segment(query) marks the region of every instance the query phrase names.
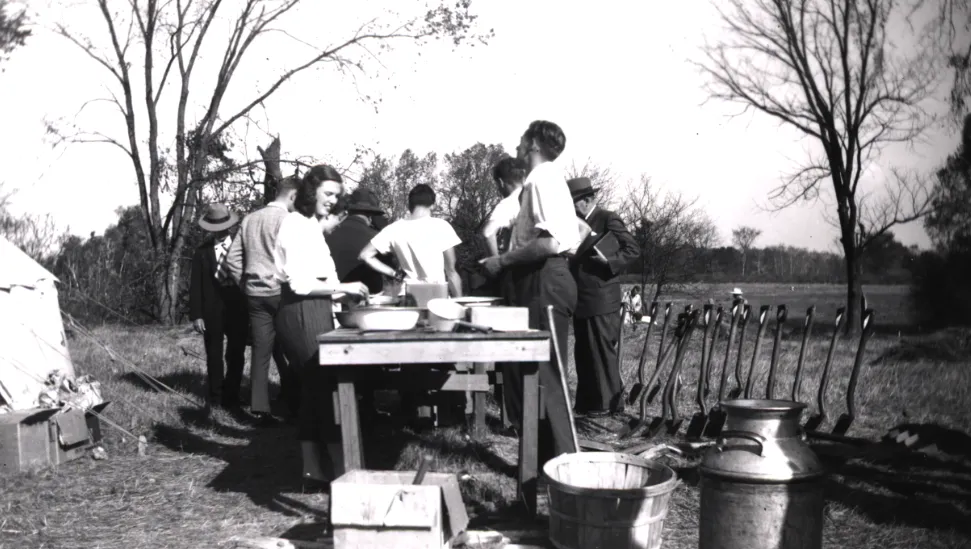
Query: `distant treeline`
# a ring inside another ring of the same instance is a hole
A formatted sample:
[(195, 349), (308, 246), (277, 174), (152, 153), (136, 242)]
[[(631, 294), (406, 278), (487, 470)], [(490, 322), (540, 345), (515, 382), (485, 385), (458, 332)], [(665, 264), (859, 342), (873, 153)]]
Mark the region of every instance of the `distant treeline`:
[[(836, 253), (809, 250), (790, 246), (771, 246), (763, 248), (752, 248), (747, 251), (744, 263), (742, 251), (731, 247), (723, 247), (696, 250), (691, 253), (692, 263), (685, 271), (693, 274), (687, 282), (699, 282), (722, 283), (730, 282), (799, 283), (817, 283), (834, 284), (846, 282), (846, 272), (843, 257)], [(901, 245), (890, 235), (882, 245), (869, 251), (864, 260), (863, 284), (907, 285), (912, 281), (911, 269), (921, 251)], [(641, 273), (640, 264), (634, 263), (627, 269), (625, 279), (630, 282), (640, 282)]]

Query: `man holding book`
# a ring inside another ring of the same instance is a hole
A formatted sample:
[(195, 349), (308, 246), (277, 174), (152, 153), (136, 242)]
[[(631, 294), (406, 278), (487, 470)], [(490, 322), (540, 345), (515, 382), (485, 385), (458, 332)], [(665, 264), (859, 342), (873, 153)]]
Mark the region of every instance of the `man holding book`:
[(576, 214), (590, 226), (592, 232), (580, 246), (571, 262), (571, 269), (577, 285), (577, 304), (573, 319), (575, 338), (574, 356), (577, 372), (576, 414), (591, 416), (603, 416), (623, 411), (623, 382), (621, 377), (618, 350), (622, 324), (620, 312), (622, 299), (619, 276), (625, 266), (639, 255), (639, 248), (618, 214), (596, 205), (597, 188), (593, 187), (589, 178), (581, 177), (567, 181), (574, 203)]

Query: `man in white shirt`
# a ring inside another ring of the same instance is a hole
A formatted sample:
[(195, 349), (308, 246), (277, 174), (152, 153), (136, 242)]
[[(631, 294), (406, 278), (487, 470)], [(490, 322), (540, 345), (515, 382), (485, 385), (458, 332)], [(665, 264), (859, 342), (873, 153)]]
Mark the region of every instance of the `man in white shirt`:
[(485, 238), (490, 257), (496, 256), (501, 252), (507, 252), (511, 228), (518, 215), (520, 207), (520, 195), (526, 175), (526, 166), (523, 160), (512, 157), (508, 157), (499, 161), (493, 168), (492, 175), (502, 198), (490, 214), (480, 230), (480, 234)]
[[(418, 184), (409, 192), (408, 203), (410, 214), (407, 218), (396, 221), (381, 230), (361, 252), (359, 257), (373, 269), (389, 277), (413, 283), (447, 283), (452, 297), (462, 296), (461, 279), (456, 269), (456, 259), (454, 247), (462, 242), (449, 223), (443, 219), (431, 217), (436, 198), (434, 190), (426, 184)], [(388, 254), (393, 252), (400, 266), (400, 273), (377, 258), (379, 254)]]
[[(508, 252), (480, 261), (490, 275), (497, 276), (504, 270), (510, 278), (507, 299), (511, 305), (529, 308), (530, 328), (550, 330), (546, 306), (553, 305), (555, 332), (561, 350), (566, 351), (571, 317), (576, 305), (577, 289), (568, 264), (569, 251), (576, 249), (581, 239), (572, 199), (562, 170), (555, 162), (565, 147), (565, 135), (560, 127), (549, 121), (534, 121), (522, 136), (516, 155), (527, 163), (528, 175), (521, 192), (520, 209), (513, 227)], [(568, 395), (562, 394), (555, 354), (551, 348), (551, 361), (540, 366), (539, 375), (546, 408), (546, 420), (540, 430), (540, 461), (563, 453), (580, 451), (573, 444), (569, 419), (571, 409)], [(503, 367), (504, 395), (510, 418), (514, 425), (520, 424), (522, 416), (522, 364), (508, 364)]]

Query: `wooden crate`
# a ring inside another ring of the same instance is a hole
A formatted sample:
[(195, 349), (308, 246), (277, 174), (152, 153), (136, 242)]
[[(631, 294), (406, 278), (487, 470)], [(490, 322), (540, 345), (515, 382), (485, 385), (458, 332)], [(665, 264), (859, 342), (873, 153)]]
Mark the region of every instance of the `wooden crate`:
[(421, 485), (411, 485), (416, 472), (354, 470), (343, 475), (331, 484), (331, 521), (334, 533), (334, 549), (380, 549), (393, 547), (397, 549), (440, 549), (450, 547), (450, 541), (467, 527), (469, 521), (455, 474), (428, 473)]
[[(0, 474), (14, 472), (23, 472), (33, 469), (59, 465), (77, 459), (102, 438), (100, 423), (96, 415), (75, 409), (60, 413), (61, 409), (45, 409), (36, 409), (0, 414)], [(103, 403), (93, 408), (99, 414), (109, 403)]]

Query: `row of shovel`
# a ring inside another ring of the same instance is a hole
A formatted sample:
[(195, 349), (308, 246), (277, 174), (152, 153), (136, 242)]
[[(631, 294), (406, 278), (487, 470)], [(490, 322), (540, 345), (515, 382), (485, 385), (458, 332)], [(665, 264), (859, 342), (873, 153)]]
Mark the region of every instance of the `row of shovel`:
[[(743, 349), (747, 324), (753, 313), (749, 304), (736, 304), (731, 309), (727, 340), (718, 387), (716, 404), (710, 409), (707, 402), (712, 392), (712, 363), (715, 357), (715, 343), (719, 338), (725, 309), (707, 303), (700, 311), (689, 305), (679, 314), (670, 341), (668, 335), (672, 304), (666, 303), (661, 327), (661, 338), (653, 374), (645, 383), (645, 369), (652, 332), (659, 305), (656, 301), (650, 304), (647, 332), (639, 358), (637, 383), (632, 387), (627, 400), (629, 405), (639, 405), (640, 416), (616, 434), (623, 440), (638, 436), (653, 437), (666, 427), (669, 434), (678, 434), (684, 420), (678, 407), (682, 370), (687, 348), (696, 330), (702, 328), (701, 357), (696, 396), (698, 411), (692, 418), (687, 429), (687, 438), (717, 437), (724, 426), (725, 415), (719, 404), (726, 399), (757, 398), (753, 384), (753, 375), (759, 359), (764, 335), (771, 306), (763, 305), (759, 309), (757, 333), (747, 375), (743, 375)], [(864, 297), (860, 338), (846, 394), (846, 412), (839, 417), (831, 433), (835, 437), (845, 436), (856, 417), (855, 395), (864, 352), (873, 330), (873, 310), (868, 308)], [(804, 427), (807, 432), (823, 436), (818, 430), (828, 416), (825, 404), (825, 396), (839, 333), (843, 329), (845, 308), (841, 307), (837, 310), (830, 343), (817, 394), (817, 414), (810, 417)], [(789, 312), (784, 304), (777, 307), (774, 339), (764, 397), (771, 400), (776, 398), (776, 377), (782, 331)], [(807, 346), (814, 324), (815, 306), (807, 308), (796, 370), (788, 400), (799, 401), (804, 366), (807, 355)], [(662, 415), (648, 420), (647, 407), (661, 394)], [(738, 335), (736, 358), (733, 371), (730, 364), (732, 350)], [(673, 363), (663, 384), (659, 383), (673, 355)], [(734, 373), (730, 387), (729, 373)]]

